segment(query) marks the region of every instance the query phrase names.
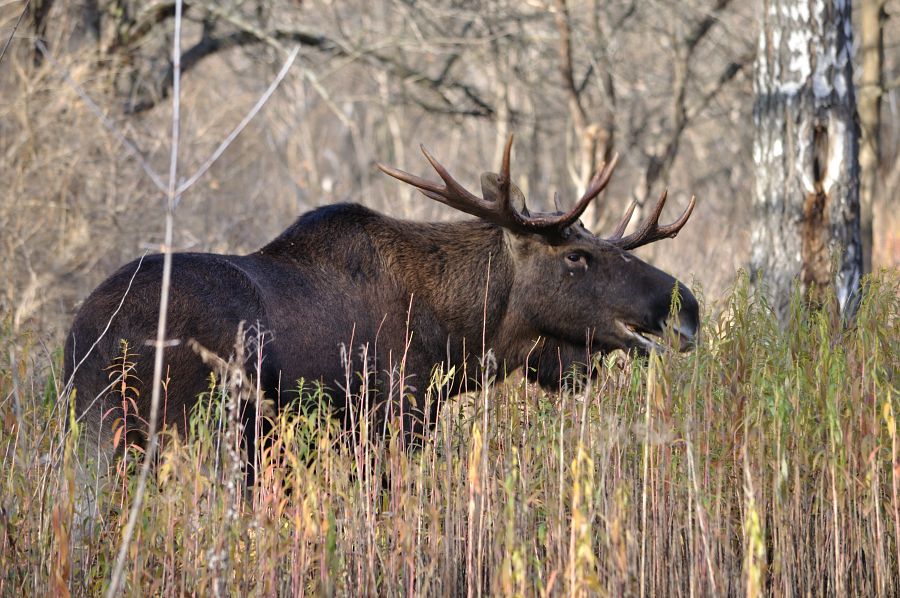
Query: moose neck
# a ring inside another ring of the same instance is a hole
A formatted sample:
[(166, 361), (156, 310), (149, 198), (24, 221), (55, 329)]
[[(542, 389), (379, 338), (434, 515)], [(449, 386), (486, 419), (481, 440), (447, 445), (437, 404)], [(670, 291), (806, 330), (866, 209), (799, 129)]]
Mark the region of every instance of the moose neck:
[(408, 222), (397, 222), (396, 226), (383, 228), (372, 232), (381, 239), (382, 255), (396, 266), (393, 270), (412, 297), (414, 310), (416, 305), (426, 305), (443, 325), (451, 341), (465, 339), (469, 352), (480, 352), (482, 340), (491, 348), (502, 326), (507, 309), (513, 274), (503, 231), (494, 225), (479, 220), (450, 223), (415, 224)]

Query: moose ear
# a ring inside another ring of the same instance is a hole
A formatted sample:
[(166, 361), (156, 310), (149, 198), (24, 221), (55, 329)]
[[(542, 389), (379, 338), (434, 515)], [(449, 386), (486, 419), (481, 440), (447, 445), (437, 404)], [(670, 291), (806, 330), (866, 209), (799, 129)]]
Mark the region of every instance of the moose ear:
[[(497, 202), (501, 196), (500, 189), (500, 175), (492, 172), (486, 172), (481, 175), (481, 185), (483, 198), (492, 202)], [(509, 186), (511, 205), (517, 209), (522, 215), (527, 215), (528, 211), (525, 202), (525, 197), (523, 193), (514, 183), (510, 182)]]

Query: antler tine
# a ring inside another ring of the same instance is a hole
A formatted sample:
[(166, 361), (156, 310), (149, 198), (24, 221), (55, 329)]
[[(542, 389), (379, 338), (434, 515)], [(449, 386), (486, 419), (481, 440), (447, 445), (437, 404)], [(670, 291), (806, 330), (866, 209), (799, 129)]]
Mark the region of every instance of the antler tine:
[(658, 226), (658, 220), (664, 207), (668, 197), (668, 190), (666, 187), (662, 192), (652, 211), (633, 234), (623, 240), (633, 237), (636, 240), (643, 240), (649, 236)]
[[(589, 187), (571, 210), (563, 214), (551, 214), (531, 215), (526, 211), (520, 213), (512, 203), (512, 195), (520, 196), (521, 192), (512, 185), (510, 171), (513, 135), (509, 135), (504, 148), (500, 175), (485, 174), (482, 179), (483, 197), (476, 196), (459, 184), (439, 162), (421, 145), (422, 152), (443, 181), (443, 186), (395, 168), (378, 163), (378, 167), (387, 174), (417, 188), (426, 196), (459, 210), (495, 223), (515, 231), (547, 235), (561, 234), (564, 229), (578, 220), (589, 205), (607, 186), (618, 161), (618, 154), (608, 163), (604, 163), (591, 181)], [(487, 184), (489, 191), (484, 191)]]
[(402, 170), (380, 163), (375, 164), (381, 171), (390, 176), (417, 188), (424, 194), (429, 197), (440, 200), (437, 196), (444, 188), (423, 178), (411, 174)]
[[(461, 201), (467, 204), (473, 204), (482, 210), (487, 209), (483, 199), (473, 194), (466, 189), (452, 177), (449, 173), (428, 151), (423, 144), (419, 147), (429, 162), (437, 173), (445, 183), (445, 187), (438, 192), (442, 196), (439, 198), (433, 198), (442, 201), (447, 200), (456, 201)], [(461, 207), (462, 204), (448, 204), (454, 207)]]
[(696, 197), (692, 195), (688, 206), (679, 218), (671, 224), (663, 227), (659, 230), (660, 234), (664, 234), (665, 236), (670, 238), (676, 236), (687, 222), (691, 215), (696, 205)]
[(590, 185), (576, 205), (565, 217), (566, 226), (571, 224), (577, 220), (581, 216), (588, 206), (603, 190), (607, 186), (619, 159), (618, 154), (614, 154), (608, 164), (603, 164), (592, 180)]
[(492, 217), (495, 211), (492, 206), (479, 197), (468, 191), (450, 175), (448, 171), (421, 145), (421, 149), (426, 158), (443, 181), (443, 186), (428, 180), (380, 163), (377, 164), (378, 168), (388, 175), (417, 188), (426, 196), (454, 208), (479, 217), (486, 218)]
[(607, 186), (618, 161), (618, 153), (608, 163), (604, 163), (592, 179), (588, 188), (572, 209), (563, 215), (542, 217), (533, 217), (528, 219), (528, 225), (533, 228), (551, 228), (559, 230), (571, 225), (579, 219), (589, 205), (600, 193)]
[(623, 217), (612, 234), (607, 240), (612, 241), (621, 239), (627, 227), (630, 222), (637, 204), (633, 200)]
[(505, 146), (500, 174), (496, 176), (497, 193), (490, 199), (479, 197), (470, 192), (454, 179), (450, 174), (428, 151), (424, 145), (420, 146), (423, 154), (443, 181), (444, 186), (379, 163), (378, 167), (388, 175), (418, 188), (424, 195), (461, 211), (518, 231), (540, 232), (538, 227), (531, 223), (531, 219), (522, 215), (512, 206), (510, 166), (513, 137), (510, 134)]
[[(663, 190), (652, 212), (641, 225), (639, 229), (626, 237), (622, 238), (620, 233), (625, 232), (621, 222), (614, 235), (607, 240), (626, 250), (630, 250), (656, 241), (665, 238), (675, 237), (687, 221), (692, 213), (696, 203), (696, 199), (693, 195), (688, 206), (677, 220), (671, 224), (660, 227), (658, 221), (667, 199), (667, 190)], [(631, 212), (633, 207), (629, 212), (629, 219)]]
[(511, 157), (511, 151), (514, 135), (510, 134), (505, 145), (498, 184), (499, 188), (499, 210), (504, 213), (509, 213), (511, 201), (510, 191), (511, 177), (511, 169), (510, 165)]

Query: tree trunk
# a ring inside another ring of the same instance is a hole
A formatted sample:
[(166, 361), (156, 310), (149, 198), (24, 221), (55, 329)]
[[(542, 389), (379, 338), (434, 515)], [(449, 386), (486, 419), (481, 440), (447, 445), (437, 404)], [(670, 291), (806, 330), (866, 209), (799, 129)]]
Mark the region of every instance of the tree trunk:
[(861, 42), (860, 55), (862, 69), (858, 107), (861, 132), (860, 165), (861, 236), (864, 264), (864, 272), (872, 272), (872, 255), (874, 242), (873, 223), (879, 185), (881, 109), (881, 102), (883, 90), (883, 73), (884, 51), (883, 26), (886, 17), (885, 4), (886, 0), (863, 0), (860, 4), (860, 20)]
[(763, 0), (758, 53), (756, 62), (754, 118), (756, 129), (753, 151), (757, 177), (751, 238), (751, 274), (754, 281), (766, 288), (776, 312), (783, 320), (787, 314), (792, 286), (796, 280), (812, 303), (820, 303), (829, 287), (833, 287), (841, 312), (852, 315), (862, 272), (860, 233), (858, 130), (852, 74), (852, 35), (850, 3), (837, 0), (814, 2), (807, 0)]

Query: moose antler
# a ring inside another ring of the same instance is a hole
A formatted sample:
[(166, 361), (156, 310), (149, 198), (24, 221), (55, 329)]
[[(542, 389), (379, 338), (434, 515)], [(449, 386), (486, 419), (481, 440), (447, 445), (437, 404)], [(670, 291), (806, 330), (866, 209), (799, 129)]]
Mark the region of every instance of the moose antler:
[[(608, 184), (618, 160), (617, 154), (609, 162), (602, 165), (591, 181), (588, 188), (572, 209), (564, 213), (540, 214), (531, 215), (524, 204), (521, 212), (513, 206), (512, 195), (521, 196), (521, 191), (510, 182), (510, 159), (513, 136), (510, 135), (505, 146), (500, 174), (486, 173), (482, 176), (483, 198), (468, 191), (450, 175), (448, 171), (421, 145), (422, 152), (443, 181), (444, 186), (380, 163), (378, 167), (387, 174), (417, 188), (426, 196), (453, 208), (478, 217), (515, 231), (542, 234), (559, 234), (578, 220), (590, 204)], [(635, 209), (635, 204), (631, 205), (612, 235), (607, 241), (625, 250), (630, 250), (666, 238), (675, 237), (690, 217), (697, 201), (693, 195), (687, 208), (674, 223), (660, 227), (658, 221), (667, 199), (667, 191), (663, 191), (652, 212), (636, 231), (630, 235), (622, 237)], [(554, 198), (559, 211), (558, 196)]]
[(632, 203), (611, 237), (605, 240), (625, 250), (630, 250), (662, 239), (675, 237), (688, 220), (691, 215), (696, 203), (696, 198), (692, 196), (689, 205), (678, 219), (671, 224), (660, 227), (657, 223), (667, 199), (667, 190), (664, 190), (651, 213), (634, 233), (623, 238), (623, 234), (632, 216), (636, 204)]
[(500, 175), (485, 173), (482, 178), (483, 197), (479, 197), (468, 191), (452, 177), (446, 169), (421, 145), (422, 152), (444, 182), (443, 186), (400, 170), (379, 163), (378, 167), (386, 174), (416, 187), (426, 196), (453, 208), (478, 217), (515, 231), (542, 234), (560, 233), (578, 220), (590, 203), (607, 186), (617, 162), (618, 155), (602, 167), (592, 180), (587, 190), (572, 209), (562, 214), (545, 214), (531, 215), (525, 207), (522, 213), (513, 206), (511, 195), (521, 196), (521, 192), (510, 181), (510, 158), (513, 136), (510, 135), (505, 146)]

